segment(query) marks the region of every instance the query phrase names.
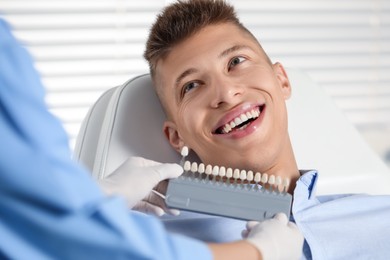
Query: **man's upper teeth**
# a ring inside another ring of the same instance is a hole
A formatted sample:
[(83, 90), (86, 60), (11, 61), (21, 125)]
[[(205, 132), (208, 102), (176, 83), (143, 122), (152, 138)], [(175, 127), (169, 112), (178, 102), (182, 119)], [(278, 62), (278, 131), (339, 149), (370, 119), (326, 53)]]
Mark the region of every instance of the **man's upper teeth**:
[(222, 132), (225, 134), (229, 133), (230, 131), (238, 125), (239, 125), (249, 120), (249, 119), (256, 118), (258, 117), (260, 113), (258, 109), (254, 109), (250, 111), (248, 111), (235, 118), (224, 126)]

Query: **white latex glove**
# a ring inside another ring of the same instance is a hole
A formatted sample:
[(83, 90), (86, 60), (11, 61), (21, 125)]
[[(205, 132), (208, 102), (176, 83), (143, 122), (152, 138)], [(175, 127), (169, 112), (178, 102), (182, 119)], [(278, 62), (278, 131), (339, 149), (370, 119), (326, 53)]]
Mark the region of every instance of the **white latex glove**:
[(161, 216), (165, 213), (168, 213), (174, 215), (181, 213), (177, 210), (167, 208), (164, 198), (163, 198), (167, 188), (167, 179), (176, 178), (183, 173), (183, 169), (180, 165), (171, 163), (170, 164), (166, 163), (164, 164), (139, 157), (132, 157), (127, 160), (111, 174), (107, 177), (98, 181), (100, 186), (107, 195), (115, 194), (120, 195), (126, 198), (129, 208), (150, 214)]
[(242, 237), (259, 249), (264, 260), (293, 260), (301, 258), (304, 238), (297, 227), (293, 222), (289, 222), (286, 215), (282, 213), (277, 213), (275, 217), (261, 222), (251, 221), (247, 222), (246, 229), (242, 233)]

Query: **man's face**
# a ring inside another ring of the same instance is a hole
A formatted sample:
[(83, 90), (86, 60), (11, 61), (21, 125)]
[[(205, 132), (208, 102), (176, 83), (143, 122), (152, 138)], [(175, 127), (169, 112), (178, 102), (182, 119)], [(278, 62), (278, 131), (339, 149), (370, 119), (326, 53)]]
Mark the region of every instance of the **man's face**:
[(251, 36), (234, 25), (225, 23), (206, 27), (194, 35), (174, 47), (168, 56), (157, 62), (155, 82), (165, 105), (168, 117), (164, 125), (164, 131), (172, 146), (179, 151), (184, 144), (194, 151), (204, 163), (244, 169), (255, 169), (263, 172), (275, 166), (282, 158), (286, 144), (289, 140), (287, 130), (287, 119), (285, 101), (290, 95), (290, 84), (282, 66), (278, 64), (271, 65), (259, 45)]

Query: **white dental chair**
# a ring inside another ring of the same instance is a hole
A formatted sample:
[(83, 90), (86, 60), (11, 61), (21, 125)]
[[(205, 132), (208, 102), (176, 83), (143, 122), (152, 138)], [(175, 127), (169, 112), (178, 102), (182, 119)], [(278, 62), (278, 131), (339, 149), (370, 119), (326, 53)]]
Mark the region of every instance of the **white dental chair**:
[[(350, 124), (323, 89), (312, 81), (304, 72), (294, 69), (287, 70), (292, 87), (292, 97), (287, 101), (289, 116), (289, 130), (299, 168), (304, 169), (316, 169), (321, 173), (317, 189), (317, 194), (352, 193), (390, 194), (390, 170), (368, 146), (360, 136), (356, 129)], [(103, 179), (130, 156), (140, 156), (160, 162), (180, 162), (180, 157), (169, 145), (162, 132), (162, 125), (165, 116), (153, 89), (150, 76), (146, 74), (130, 80), (105, 92), (91, 108), (82, 124), (76, 143), (73, 157), (90, 169), (94, 177)]]

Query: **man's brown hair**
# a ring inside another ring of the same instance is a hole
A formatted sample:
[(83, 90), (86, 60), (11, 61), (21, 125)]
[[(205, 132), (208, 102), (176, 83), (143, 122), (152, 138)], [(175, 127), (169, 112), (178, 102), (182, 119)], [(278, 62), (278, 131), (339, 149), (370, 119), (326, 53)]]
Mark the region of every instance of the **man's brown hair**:
[(234, 7), (222, 0), (180, 0), (175, 3), (168, 6), (158, 15), (156, 21), (152, 26), (150, 32), (146, 45), (146, 49), (144, 53), (144, 57), (148, 62), (151, 75), (154, 78), (156, 63), (167, 55), (174, 46), (193, 35), (206, 26), (222, 23), (231, 23), (236, 25), (251, 35), (255, 40), (255, 37), (242, 25), (237, 16)]

